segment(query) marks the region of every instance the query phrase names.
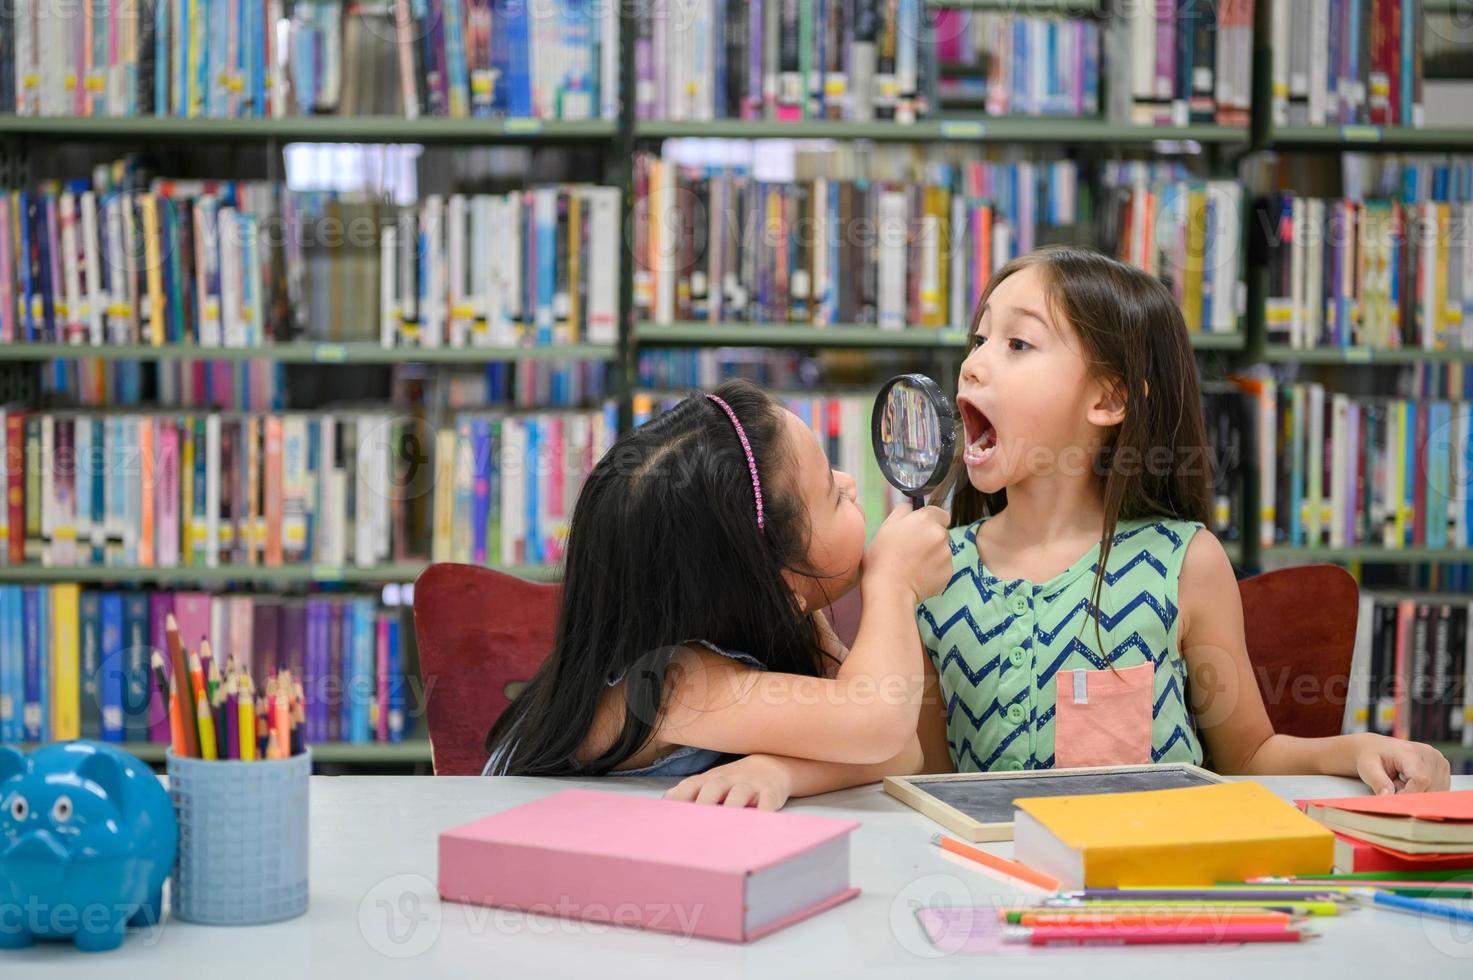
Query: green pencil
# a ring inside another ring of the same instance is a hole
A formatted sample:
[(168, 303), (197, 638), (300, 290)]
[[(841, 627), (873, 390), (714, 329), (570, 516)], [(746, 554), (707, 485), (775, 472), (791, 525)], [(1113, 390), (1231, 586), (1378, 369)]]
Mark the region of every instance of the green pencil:
[(1440, 881), (1467, 876), (1473, 878), (1473, 868), (1457, 870), (1367, 872), (1285, 877), (1266, 877), (1251, 879), (1247, 882), (1226, 882), (1218, 884), (1243, 884), (1356, 881), (1394, 880), (1417, 881)]
[(1358, 883), (1335, 883), (1299, 879), (1292, 882), (1255, 882), (1252, 887), (1268, 891), (1280, 889), (1287, 891), (1322, 888), (1329, 892), (1345, 893), (1365, 891), (1369, 889), (1408, 897), (1460, 899), (1473, 897), (1473, 886), (1443, 884), (1436, 882), (1421, 884), (1379, 884), (1373, 881), (1362, 881)]

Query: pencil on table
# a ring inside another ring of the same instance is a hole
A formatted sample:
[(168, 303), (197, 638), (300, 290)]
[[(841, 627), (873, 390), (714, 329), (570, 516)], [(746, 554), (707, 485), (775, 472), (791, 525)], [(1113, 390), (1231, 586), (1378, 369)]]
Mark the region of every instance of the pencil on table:
[(171, 613), (166, 616), (165, 632), (169, 664), (173, 679), (173, 689), (178, 699), (181, 723), (181, 732), (185, 748), (184, 755), (199, 758), (200, 752), (197, 723), (194, 719), (195, 712), (186, 706), (195, 704), (190, 693), (192, 689), (182, 644), (175, 616)]

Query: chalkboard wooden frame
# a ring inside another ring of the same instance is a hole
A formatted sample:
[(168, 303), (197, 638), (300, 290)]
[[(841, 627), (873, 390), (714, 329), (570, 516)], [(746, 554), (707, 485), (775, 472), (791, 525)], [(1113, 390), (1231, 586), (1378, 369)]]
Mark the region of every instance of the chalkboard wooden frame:
[(1227, 782), (1224, 777), (1195, 765), (1172, 763), (1086, 768), (1063, 768), (1008, 772), (915, 775), (906, 777), (891, 776), (884, 779), (885, 792), (938, 823), (964, 840), (976, 843), (1013, 840), (1013, 821), (982, 821), (933, 794), (928, 787), (953, 782), (1007, 781), (1016, 784), (1014, 799), (1029, 797), (1027, 781), (1063, 777), (1120, 775), (1119, 792), (1126, 792), (1151, 787), (1131, 786), (1130, 773), (1149, 772), (1156, 776), (1175, 774), (1207, 783)]

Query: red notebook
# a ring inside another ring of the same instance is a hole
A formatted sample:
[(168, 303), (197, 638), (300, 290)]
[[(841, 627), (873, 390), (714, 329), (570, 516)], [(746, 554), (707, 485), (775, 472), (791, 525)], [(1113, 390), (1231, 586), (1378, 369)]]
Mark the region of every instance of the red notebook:
[(588, 790), (567, 790), (441, 833), (439, 840), (439, 893), (444, 899), (737, 942), (751, 941), (846, 901), (859, 893), (849, 883), (849, 835), (859, 824), (818, 816), (723, 807)]

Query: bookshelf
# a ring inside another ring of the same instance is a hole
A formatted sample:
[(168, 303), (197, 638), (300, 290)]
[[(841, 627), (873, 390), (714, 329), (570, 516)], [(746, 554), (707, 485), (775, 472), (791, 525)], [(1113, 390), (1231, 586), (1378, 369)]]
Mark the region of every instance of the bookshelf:
[(237, 119), (154, 117), (49, 117), (0, 114), (0, 139), (15, 138), (129, 142), (227, 140), (245, 142), (278, 141), (384, 143), (516, 144), (599, 143), (612, 141), (619, 131), (615, 120), (566, 121), (529, 118), (479, 119), (314, 116), (295, 118), (255, 118)]
[[(641, 345), (746, 346), (800, 346), (834, 348), (925, 349), (936, 348), (961, 350), (966, 344), (966, 330), (960, 327), (936, 328), (912, 327), (899, 330), (883, 330), (871, 325), (834, 325), (819, 327), (765, 323), (691, 322), (660, 324), (640, 322), (633, 329), (630, 340)], [(1217, 334), (1204, 332), (1191, 335), (1191, 344), (1198, 350), (1236, 351), (1244, 348), (1246, 342), (1244, 333)]]
[(1473, 349), (1454, 349), (1426, 350), (1418, 348), (1404, 348), (1388, 349), (1361, 347), (1297, 348), (1285, 345), (1265, 345), (1262, 351), (1262, 359), (1268, 362), (1331, 365), (1402, 365), (1466, 363), (1473, 362)]
[(634, 134), (644, 141), (670, 138), (797, 139), (863, 140), (914, 143), (955, 141), (973, 143), (1100, 145), (1144, 148), (1160, 142), (1193, 142), (1201, 144), (1248, 145), (1250, 134), (1246, 127), (1207, 125), (1172, 127), (1145, 127), (1093, 119), (1075, 119), (990, 117), (922, 119), (913, 123), (810, 120), (806, 122), (770, 122), (733, 120), (660, 122), (639, 120)]
[(54, 358), (83, 358), (106, 361), (263, 361), (280, 364), (487, 364), (501, 361), (614, 361), (620, 349), (610, 343), (577, 343), (561, 346), (518, 346), (511, 348), (476, 346), (464, 348), (393, 348), (366, 342), (332, 343), (288, 342), (233, 348), (204, 348), (193, 343), (130, 343), (92, 347), (67, 343), (16, 343), (0, 346), (0, 361), (42, 361)]
[(17, 344), (0, 346), (0, 361), (28, 361), (70, 358), (110, 361), (161, 361), (166, 360), (261, 361), (289, 364), (391, 365), (405, 363), (471, 365), (498, 362), (554, 360), (614, 361), (618, 355), (617, 345), (580, 344), (557, 346), (434, 348), (385, 347), (367, 342), (329, 343), (289, 342), (248, 347), (203, 347), (192, 344), (86, 346), (62, 344)]
[[(76, 582), (91, 584), (143, 582), (167, 586), (184, 584), (218, 586), (244, 582), (283, 587), (330, 583), (372, 584), (377, 583), (412, 583), (427, 566), (427, 562), (394, 562), (365, 567), (303, 563), (277, 566), (232, 564), (215, 566), (148, 567), (138, 566), (76, 566), (70, 567), (18, 565), (0, 565), (0, 583), (43, 583)], [(557, 577), (558, 567), (546, 564), (498, 566), (499, 570), (535, 581), (552, 581)]]
[(1288, 126), (1269, 129), (1265, 143), (1268, 149), (1312, 149), (1333, 152), (1350, 150), (1361, 151), (1452, 151), (1473, 149), (1473, 126), (1464, 129), (1452, 128), (1415, 128), (1368, 125), (1343, 125), (1339, 126)]
[[(163, 147), (172, 154), (210, 143), (266, 149), (273, 159), (285, 142), (412, 143), (449, 147), (508, 146), (586, 150), (602, 156), (604, 182), (622, 188), (622, 218), (627, 225), (633, 203), (633, 151), (667, 139), (826, 140), (866, 143), (1060, 147), (1072, 157), (1125, 153), (1151, 158), (1196, 153), (1220, 173), (1251, 152), (1441, 151), (1473, 150), (1473, 129), (1417, 129), (1383, 126), (1272, 126), (1265, 111), (1268, 51), (1264, 0), (1259, 0), (1254, 43), (1254, 125), (1140, 126), (1098, 119), (943, 114), (914, 121), (660, 121), (636, 119), (633, 97), (622, 99), (618, 118), (575, 122), (534, 119), (352, 117), (322, 116), (277, 119), (69, 118), (0, 115), (0, 191), (30, 182), (29, 154), (38, 148), (84, 142)], [(292, 343), (243, 349), (137, 345), (83, 348), (58, 344), (0, 345), (0, 374), (22, 386), (45, 369), (41, 362), (72, 358), (120, 362), (209, 360), (345, 367), (413, 363), (446, 368), (512, 361), (589, 360), (611, 364), (622, 429), (628, 425), (639, 351), (644, 348), (764, 347), (862, 351), (940, 351), (954, 357), (962, 352), (966, 337), (960, 328), (882, 331), (871, 325), (841, 324), (824, 327), (765, 323), (643, 322), (633, 317), (633, 264), (625, 262), (619, 283), (619, 329), (616, 344), (555, 347), (386, 348), (372, 343)], [(177, 568), (0, 566), (0, 583), (129, 582), (218, 586), (246, 582), (277, 589), (321, 585), (411, 582), (425, 565), (410, 561), (367, 568), (317, 564)], [(1214, 368), (1253, 362), (1314, 366), (1463, 364), (1473, 360), (1473, 351), (1298, 349), (1264, 343), (1265, 323), (1249, 292), (1249, 311), (1236, 332), (1193, 334), (1192, 344)], [(1233, 564), (1253, 570), (1266, 560), (1411, 565), (1468, 562), (1469, 553), (1455, 549), (1262, 548), (1245, 522), (1242, 542), (1224, 542)], [(428, 745), (412, 740), (396, 745), (316, 745), (317, 759), (343, 764), (418, 764), (428, 761)], [(1099, 15), (1104, 0), (925, 0), (926, 7), (1036, 14)], [(620, 7), (620, 91), (634, 92), (636, 12)], [(531, 579), (553, 580), (556, 566), (524, 565), (503, 569)], [(157, 746), (137, 746), (144, 758), (162, 758)], [(1455, 0), (1426, 0), (1429, 9)], [(1250, 497), (1244, 513), (1256, 513)]]

